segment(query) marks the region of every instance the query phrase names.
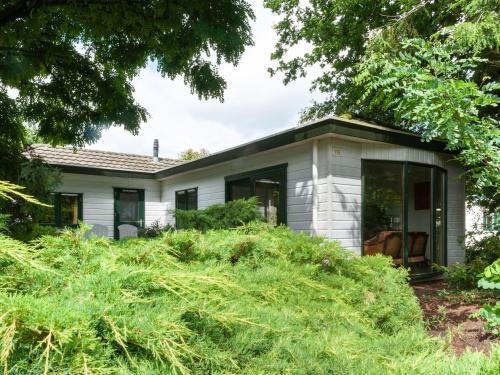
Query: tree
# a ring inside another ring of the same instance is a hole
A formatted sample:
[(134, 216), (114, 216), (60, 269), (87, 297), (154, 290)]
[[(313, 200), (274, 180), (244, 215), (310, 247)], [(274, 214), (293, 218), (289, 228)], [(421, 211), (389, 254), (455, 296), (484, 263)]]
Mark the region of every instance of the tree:
[(187, 161), (199, 159), (203, 157), (207, 156), (211, 153), (208, 150), (203, 148), (198, 151), (195, 150), (191, 148), (188, 149), (180, 153), (179, 157), (181, 160), (185, 160)]
[(111, 126), (121, 126), (135, 134), (147, 117), (147, 112), (133, 97), (132, 79), (150, 61), (154, 61), (161, 75), (171, 78), (182, 75), (185, 81), (200, 98), (222, 98), (226, 83), (217, 71), (217, 65), (223, 62), (237, 64), (246, 46), (252, 45), (249, 21), (255, 16), (246, 0), (81, 0), (4, 0), (0, 5), (0, 138), (8, 138), (13, 142), (23, 142), (23, 123), (34, 124), (40, 136), (52, 144), (71, 144), (80, 146), (98, 139), (101, 130)]
[[(43, 0), (1, 0), (0, 5), (0, 145), (0, 180), (8, 180), (27, 186), (27, 191), (46, 203), (51, 189), (57, 182), (57, 173), (42, 163), (27, 161), (22, 152), (31, 141), (38, 139), (54, 144), (70, 144), (82, 146), (99, 138), (101, 130), (113, 126), (121, 126), (135, 134), (147, 117), (147, 112), (133, 97), (132, 79), (152, 60), (161, 74), (172, 79), (180, 75), (200, 98), (222, 98), (226, 84), (216, 68), (222, 62), (237, 64), (246, 46), (252, 44), (249, 20), (255, 16), (245, 0)], [(16, 223), (33, 223), (43, 210), (17, 201), (2, 202), (0, 209), (8, 212)]]
[[(447, 140), (449, 149), (458, 152), (457, 158), (467, 167), (467, 179), (470, 195), (487, 196), (498, 204), (500, 185), (499, 119), (497, 110), (500, 72), (499, 65), (500, 26), (498, 22), (500, 4), (493, 0), (382, 0), (378, 1), (364, 0), (331, 1), (317, 0), (303, 3), (292, 0), (267, 0), (266, 5), (284, 18), (275, 26), (280, 38), (272, 57), (279, 63), (270, 73), (283, 72), (285, 84), (307, 73), (308, 68), (318, 65), (323, 69), (311, 87), (329, 95), (325, 101), (315, 103), (303, 112), (303, 119), (309, 119), (333, 113), (351, 112), (358, 116), (403, 127), (421, 134), (423, 141), (439, 138)], [(287, 58), (299, 42), (307, 42), (311, 48), (306, 54)]]
[[(60, 171), (38, 159), (33, 158), (22, 162), (15, 167), (19, 169), (14, 172), (19, 176), (15, 179), (16, 184), (3, 181), (4, 177), (2, 172), (0, 172), (0, 212), (0, 216), (7, 217), (8, 230), (11, 236), (18, 239), (32, 239), (39, 222), (49, 222), (44, 220), (54, 212), (52, 204), (53, 199), (51, 194), (61, 181), (61, 175)], [(13, 181), (14, 179), (12, 175), (6, 174)]]

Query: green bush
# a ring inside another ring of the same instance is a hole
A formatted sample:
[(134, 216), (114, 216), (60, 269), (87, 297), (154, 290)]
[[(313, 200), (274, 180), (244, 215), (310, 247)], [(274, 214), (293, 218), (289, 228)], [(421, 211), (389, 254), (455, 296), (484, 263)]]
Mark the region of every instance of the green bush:
[[(500, 335), (500, 301), (497, 301), (495, 305), (486, 304), (476, 313), (472, 316), (483, 318), (486, 322), (486, 330), (491, 331), (493, 334)], [(478, 282), (478, 288), (500, 291), (500, 258), (485, 268), (483, 273), (479, 274), (480, 278)]]
[(257, 198), (251, 198), (249, 199), (241, 199), (230, 201), (224, 204), (216, 204), (201, 210), (175, 210), (176, 225), (178, 229), (193, 229), (202, 231), (206, 231), (212, 229), (225, 229), (234, 228), (252, 221), (261, 220), (262, 216), (257, 206)]
[[(478, 260), (488, 265), (492, 263), (496, 260), (500, 258), (500, 233), (491, 233), (477, 240), (472, 240), (469, 245), (465, 247), (465, 262), (469, 263), (475, 260)], [(481, 233), (477, 233), (477, 234), (481, 236)]]
[(164, 232), (173, 230), (174, 228), (171, 226), (167, 224), (168, 225), (162, 225), (159, 220), (155, 220), (148, 226), (144, 228), (139, 229), (138, 232), (138, 236), (144, 238), (154, 238), (162, 235)]
[[(7, 199), (0, 200), (0, 212), (10, 214), (10, 219), (8, 225), (10, 235), (15, 238), (24, 241), (28, 241), (40, 235), (45, 230), (40, 228), (39, 223), (44, 222), (46, 218), (52, 216), (54, 208), (38, 204), (33, 204), (33, 200), (19, 199), (23, 197), (15, 196), (15, 200)], [(51, 204), (52, 200), (52, 193), (61, 181), (61, 173), (55, 168), (45, 163), (38, 159), (32, 159), (21, 162), (15, 178), (16, 183), (22, 186), (20, 192), (31, 195), (39, 201), (44, 203)]]
[(118, 241), (95, 237), (84, 239), (85, 226), (78, 231), (65, 231), (58, 237), (45, 236), (27, 245), (0, 234), (0, 364), (8, 374), (290, 374), (498, 374), (500, 351), (495, 345), (490, 356), (467, 352), (457, 359), (442, 339), (428, 337), (417, 300), (407, 281), (407, 270), (393, 268), (387, 256), (359, 257), (343, 250), (335, 243), (293, 232), (285, 227), (272, 228), (262, 223), (250, 223), (240, 228), (229, 230), (208, 230), (205, 234), (192, 230), (168, 232), (150, 240), (135, 238)]
[(448, 283), (452, 286), (459, 289), (473, 289), (477, 287), (479, 276), (488, 265), (500, 258), (500, 237), (496, 234), (490, 234), (475, 241), (473, 234), (465, 247), (465, 260), (464, 264), (455, 264), (448, 267), (440, 267), (445, 273)]

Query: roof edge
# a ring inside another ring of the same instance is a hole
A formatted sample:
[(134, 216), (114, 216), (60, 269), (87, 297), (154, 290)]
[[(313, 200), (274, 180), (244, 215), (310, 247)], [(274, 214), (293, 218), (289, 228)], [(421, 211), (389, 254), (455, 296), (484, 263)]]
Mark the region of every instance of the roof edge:
[(66, 173), (82, 174), (112, 177), (134, 178), (151, 179), (155, 179), (155, 172), (146, 172), (132, 171), (122, 170), (108, 169), (93, 167), (78, 166), (57, 164), (49, 164), (52, 166), (60, 170), (61, 172)]
[(280, 132), (225, 150), (209, 155), (205, 157), (161, 170), (154, 173), (156, 179), (160, 179), (181, 173), (206, 167), (223, 162), (295, 143), (327, 134), (337, 134), (367, 140), (404, 146), (422, 149), (435, 152), (452, 153), (446, 147), (446, 142), (434, 140), (429, 142), (423, 142), (418, 134), (357, 120), (345, 119), (331, 116), (297, 127)]

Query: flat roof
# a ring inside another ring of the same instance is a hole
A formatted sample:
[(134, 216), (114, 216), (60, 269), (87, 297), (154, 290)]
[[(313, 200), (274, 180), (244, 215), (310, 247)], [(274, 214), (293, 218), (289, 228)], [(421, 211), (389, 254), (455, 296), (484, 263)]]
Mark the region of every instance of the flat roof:
[(168, 168), (155, 173), (155, 178), (162, 178), (232, 160), (237, 158), (280, 147), (328, 134), (335, 134), (349, 137), (422, 149), (432, 151), (450, 153), (446, 148), (446, 141), (436, 141), (424, 142), (418, 134), (392, 127), (384, 126), (355, 119), (350, 119), (334, 116), (330, 116), (314, 121), (261, 138), (235, 147), (211, 154), (205, 157)]

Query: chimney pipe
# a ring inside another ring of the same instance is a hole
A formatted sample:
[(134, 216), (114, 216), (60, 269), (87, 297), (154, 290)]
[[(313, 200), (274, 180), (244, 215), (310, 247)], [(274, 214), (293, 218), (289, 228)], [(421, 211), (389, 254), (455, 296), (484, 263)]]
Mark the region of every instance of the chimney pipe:
[(153, 152), (153, 161), (154, 163), (158, 163), (159, 161), (159, 156), (158, 158), (159, 150), (159, 144), (158, 139), (154, 139)]

